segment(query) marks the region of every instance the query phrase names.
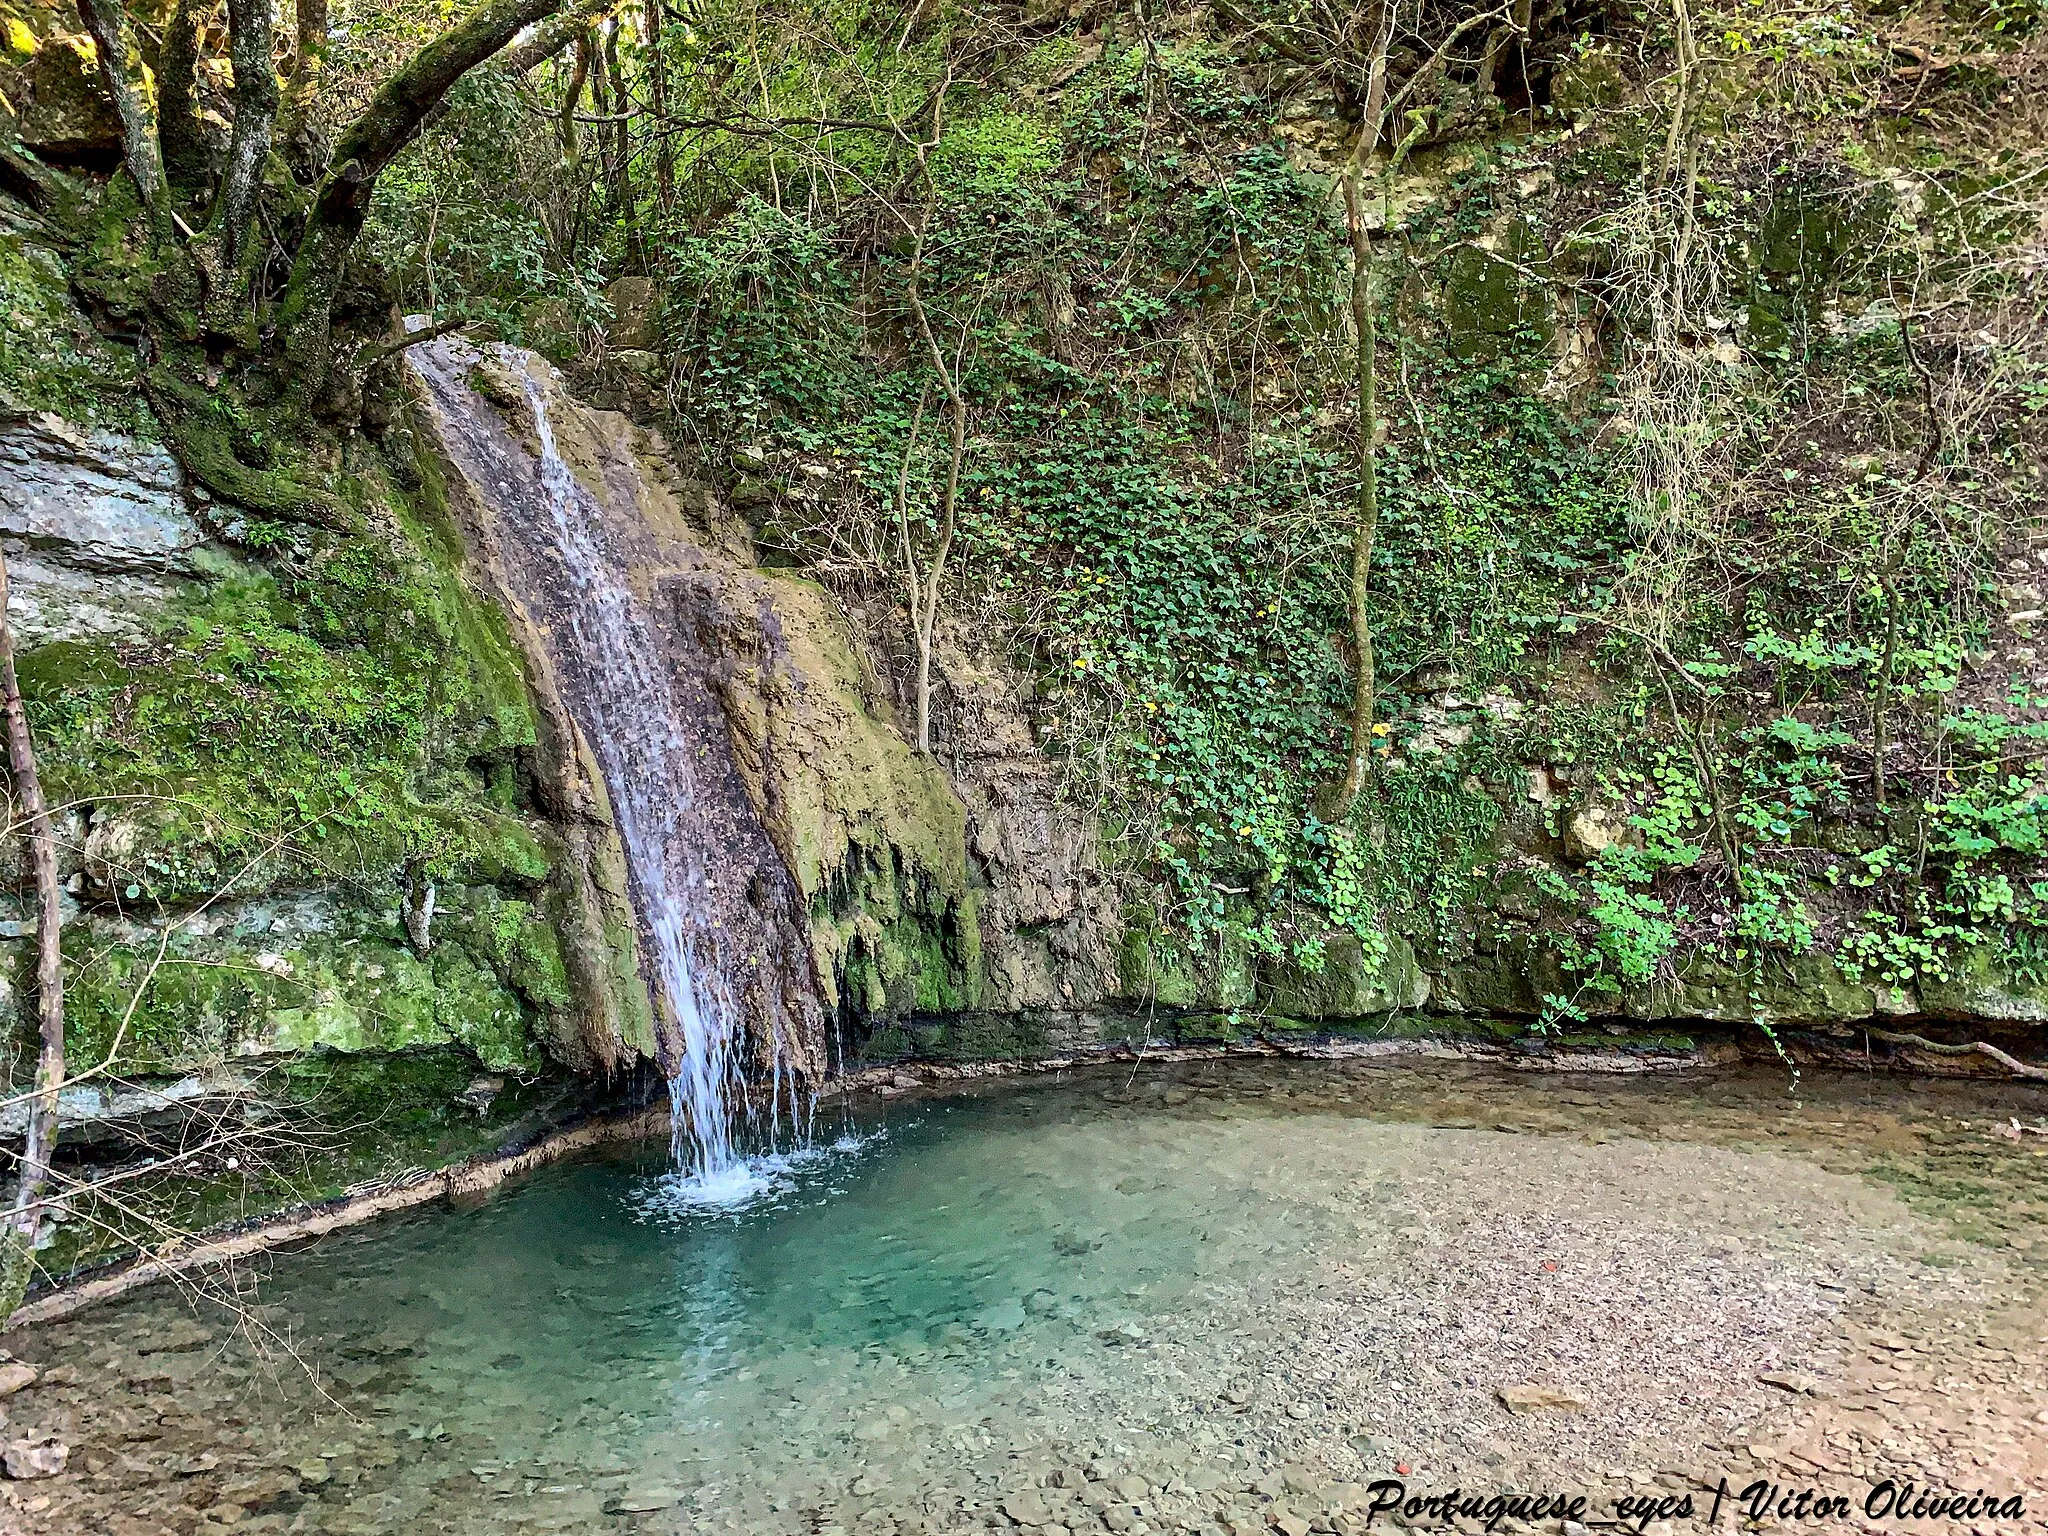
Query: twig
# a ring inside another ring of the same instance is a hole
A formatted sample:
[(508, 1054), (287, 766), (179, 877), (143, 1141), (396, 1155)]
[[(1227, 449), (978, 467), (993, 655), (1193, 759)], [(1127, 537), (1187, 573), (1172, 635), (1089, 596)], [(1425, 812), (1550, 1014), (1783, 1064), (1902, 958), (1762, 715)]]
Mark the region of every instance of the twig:
[(366, 373), (396, 354), (413, 346), (462, 330), (476, 322), (472, 318), (464, 317), (414, 331), (397, 341), (372, 348), (367, 348), (357, 354), (356, 365)]

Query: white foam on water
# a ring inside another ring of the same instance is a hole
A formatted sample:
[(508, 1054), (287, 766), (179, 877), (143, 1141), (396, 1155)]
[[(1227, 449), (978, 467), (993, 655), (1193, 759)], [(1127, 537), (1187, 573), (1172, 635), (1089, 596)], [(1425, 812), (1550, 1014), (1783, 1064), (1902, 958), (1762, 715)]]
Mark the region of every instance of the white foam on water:
[(660, 1224), (678, 1224), (706, 1216), (733, 1215), (753, 1209), (781, 1204), (790, 1196), (806, 1192), (831, 1193), (830, 1177), (886, 1137), (882, 1130), (845, 1133), (827, 1144), (806, 1146), (792, 1151), (738, 1156), (719, 1168), (698, 1173), (678, 1167), (644, 1182), (629, 1196), (628, 1207), (639, 1219)]

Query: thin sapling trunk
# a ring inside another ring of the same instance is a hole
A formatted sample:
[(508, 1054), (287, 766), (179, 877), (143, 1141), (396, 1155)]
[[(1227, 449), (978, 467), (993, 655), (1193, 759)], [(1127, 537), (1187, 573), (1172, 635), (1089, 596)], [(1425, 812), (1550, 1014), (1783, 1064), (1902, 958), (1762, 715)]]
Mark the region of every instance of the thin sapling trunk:
[(1350, 305), (1357, 341), (1356, 368), (1358, 396), (1356, 451), (1359, 482), (1353, 532), (1348, 609), (1355, 664), (1346, 771), (1334, 799), (1332, 819), (1341, 819), (1353, 806), (1369, 775), (1376, 701), (1375, 659), (1370, 619), (1370, 583), (1378, 514), (1376, 459), (1377, 416), (1375, 363), (1377, 319), (1372, 283), (1371, 235), (1365, 227), (1357, 166), (1355, 161), (1344, 182), (1352, 257)]
[(63, 966), (61, 943), (61, 901), (54, 832), (43, 794), (16, 671), (12, 630), (7, 616), (8, 576), (4, 555), (0, 555), (0, 706), (5, 712), (9, 763), (15, 798), (28, 844), (37, 901), (37, 1014), (40, 1044), (34, 1096), (31, 1100), (16, 1197), (0, 1234), (0, 1321), (13, 1312), (25, 1295), (33, 1268), (34, 1240), (56, 1140), (59, 1095), (65, 1073)]

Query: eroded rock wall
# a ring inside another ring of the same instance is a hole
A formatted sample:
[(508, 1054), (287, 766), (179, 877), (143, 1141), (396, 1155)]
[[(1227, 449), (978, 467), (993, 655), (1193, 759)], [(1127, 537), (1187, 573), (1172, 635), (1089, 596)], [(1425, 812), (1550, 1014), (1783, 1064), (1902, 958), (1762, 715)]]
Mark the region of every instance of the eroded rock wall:
[[(435, 488), (405, 435), (346, 445), (352, 494), (367, 520), (362, 535), (337, 537), (259, 526), (190, 483), (152, 435), (147, 413), (112, 386), (120, 360), (92, 344), (48, 253), (0, 230), (0, 268), (14, 319), (0, 376), (0, 527), (21, 676), (60, 838), (70, 1060), (81, 1070), (115, 1052), (119, 1074), (152, 1078), (261, 1072), (264, 1063), (323, 1049), (365, 1055), (457, 1046), (485, 1069), (537, 1073), (551, 1061), (594, 1072), (631, 1063), (633, 989), (620, 988), (618, 938), (578, 900), (579, 826), (534, 793), (540, 726), (501, 620), (457, 580)], [(16, 840), (0, 845), (0, 994), (12, 1014), (28, 986), (31, 918)]]
[[(496, 411), (506, 432), (527, 434), (525, 380), (544, 390), (554, 442), (579, 479), (640, 520), (648, 543), (636, 580), (662, 617), (671, 668), (701, 678), (719, 703), (726, 740), (700, 742), (702, 751), (725, 752), (805, 909), (814, 984), (835, 1061), (868, 1053), (896, 1024), (910, 1017), (1088, 1007), (1114, 991), (1115, 911), (1097, 867), (1094, 829), (1061, 800), (1053, 766), (1036, 747), (1009, 679), (952, 648), (943, 663), (959, 747), (936, 759), (917, 754), (897, 719), (874, 643), (872, 619), (809, 579), (760, 566), (750, 531), (714, 489), (689, 475), (660, 436), (621, 413), (582, 405), (540, 358), (503, 349), (469, 359), (473, 372), (462, 392), (439, 380), (422, 400), (446, 462), (473, 457), (451, 449), (470, 410)], [(543, 781), (549, 800), (593, 825), (606, 822), (602, 788), (541, 631), (547, 605), (506, 567), (499, 489), (473, 468), (450, 474), (451, 500), (467, 533), (476, 577), (514, 616), (544, 725)], [(756, 878), (744, 848), (733, 839), (725, 862), (744, 878)]]

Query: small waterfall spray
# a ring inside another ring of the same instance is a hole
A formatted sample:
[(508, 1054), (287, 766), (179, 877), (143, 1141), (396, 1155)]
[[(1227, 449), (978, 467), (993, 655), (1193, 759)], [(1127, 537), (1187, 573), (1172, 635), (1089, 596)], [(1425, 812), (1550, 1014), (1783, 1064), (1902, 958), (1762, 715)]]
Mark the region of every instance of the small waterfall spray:
[[(763, 827), (735, 761), (730, 730), (714, 681), (731, 660), (722, 650), (720, 619), (739, 600), (678, 524), (658, 516), (659, 491), (615, 419), (588, 413), (559, 395), (547, 365), (516, 349), (438, 340), (412, 349), (408, 360), (426, 385), (444, 450), (472, 493), (474, 532), (508, 601), (526, 617), (526, 635), (603, 780), (625, 865), (646, 978), (656, 1003), (657, 1056), (668, 1078), (674, 1125), (668, 1197), (683, 1205), (737, 1203), (774, 1184), (786, 1153), (806, 1147), (822, 1033), (800, 894)], [(769, 1103), (756, 1106), (748, 1079), (761, 1078)], [(515, 412), (519, 392), (502, 389), (519, 379), (527, 412)]]

